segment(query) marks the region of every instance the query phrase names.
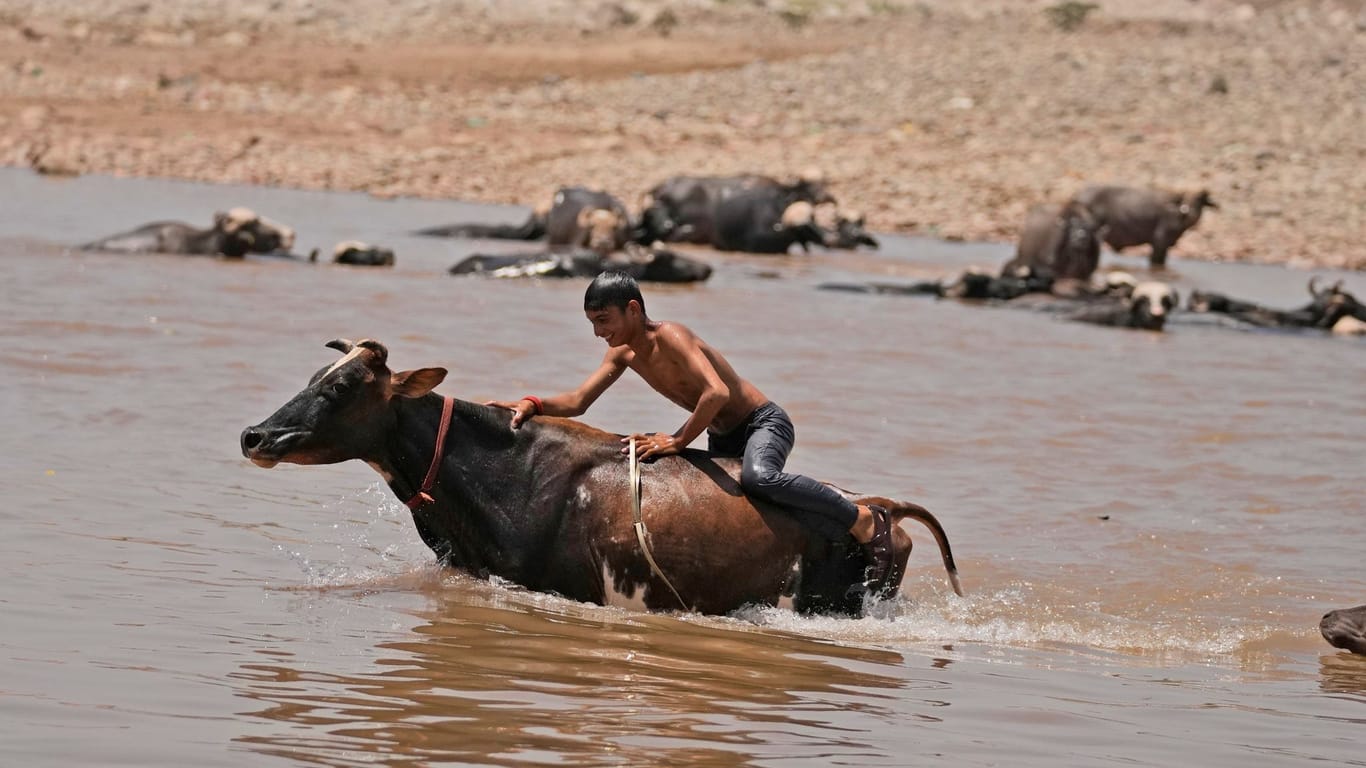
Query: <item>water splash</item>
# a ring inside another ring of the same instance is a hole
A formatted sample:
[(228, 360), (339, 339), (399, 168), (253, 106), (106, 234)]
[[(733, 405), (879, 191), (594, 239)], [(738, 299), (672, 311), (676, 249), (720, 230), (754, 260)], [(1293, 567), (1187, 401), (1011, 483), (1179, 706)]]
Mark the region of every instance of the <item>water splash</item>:
[(277, 549), (297, 564), (311, 588), (363, 586), (368, 583), (393, 577), (430, 564), (432, 555), (413, 533), (406, 508), (395, 499), (381, 482), (377, 481), (362, 490), (342, 495), (333, 501), (323, 503), (319, 520), (312, 525), (306, 536), (309, 543), (299, 546), (277, 545)]

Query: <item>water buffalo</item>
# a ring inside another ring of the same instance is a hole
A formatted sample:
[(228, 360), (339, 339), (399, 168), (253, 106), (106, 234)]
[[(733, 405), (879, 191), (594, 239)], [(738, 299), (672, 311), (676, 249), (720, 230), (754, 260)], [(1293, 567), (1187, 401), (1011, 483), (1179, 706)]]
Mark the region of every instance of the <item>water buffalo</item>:
[(1179, 294), (1167, 284), (1153, 281), (1137, 283), (1129, 295), (1118, 298), (1104, 299), (1093, 303), (1069, 315), (1067, 319), (1095, 324), (1155, 331), (1163, 330), (1166, 320), (1179, 304)]
[(418, 235), (494, 238), (499, 239), (534, 240), (545, 238), (549, 245), (589, 248), (605, 255), (636, 239), (634, 225), (624, 205), (616, 198), (606, 192), (580, 187), (560, 187), (555, 193), (549, 206), (536, 209), (526, 221), (519, 225), (496, 225), (462, 224), (436, 227), (417, 231)]
[[(240, 433), (243, 456), (267, 469), (279, 463), (328, 464), (357, 459), (371, 465), (410, 508), (419, 535), (443, 563), (482, 577), (495, 575), (531, 589), (598, 604), (637, 599), (649, 610), (689, 609), (724, 615), (746, 604), (774, 605), (790, 594), (798, 611), (862, 612), (864, 556), (853, 540), (833, 546), (808, 533), (790, 515), (746, 497), (739, 490), (739, 461), (690, 450), (642, 464), (642, 517), (657, 570), (638, 545), (622, 438), (567, 418), (538, 417), (513, 431), (506, 410), (440, 396), (431, 392), (447, 375), (443, 367), (390, 372), (385, 345), (373, 340), (328, 342), (345, 356), (315, 373), (306, 387), (263, 422)], [(931, 529), (956, 592), (959, 588), (948, 538), (934, 516), (918, 505), (885, 498), (848, 495), (857, 502), (884, 505), (896, 520), (916, 519)], [(893, 528), (897, 575), (902, 574), (911, 549), (911, 537), (898, 526)]]
[(1328, 329), (1340, 333), (1357, 333), (1358, 323), (1366, 322), (1366, 307), (1350, 293), (1342, 289), (1341, 281), (1327, 288), (1318, 289), (1316, 278), (1311, 278), (1307, 287), (1312, 299), (1306, 306), (1290, 310), (1278, 310), (1212, 292), (1193, 291), (1187, 307), (1192, 312), (1224, 314), (1251, 325), (1267, 328), (1307, 328)]
[(805, 251), (809, 251), (809, 244), (824, 245), (831, 235), (815, 221), (814, 205), (803, 201), (786, 203), (766, 189), (752, 189), (736, 193), (724, 199), (716, 208), (715, 226), (710, 244), (717, 250), (767, 254), (786, 254), (793, 244), (799, 245)]
[(1073, 201), (1061, 206), (1037, 205), (1028, 211), (1014, 258), (1007, 262), (1002, 269), (1002, 276), (1018, 276), (1023, 269), (1034, 275), (1060, 279), (1089, 280), (1099, 264), (1100, 242), (1100, 227), (1095, 217), (1087, 207)]
[(596, 252), (581, 250), (568, 253), (495, 254), (474, 254), (451, 267), (449, 272), (456, 275), (473, 274), (499, 278), (528, 277), (593, 277), (610, 270), (626, 272), (639, 281), (671, 283), (707, 281), (713, 271), (709, 264), (679, 253), (658, 247), (647, 248), (629, 242), (624, 249), (604, 257)]
[(333, 259), (334, 263), (359, 266), (393, 266), (395, 262), (395, 256), (392, 249), (371, 245), (357, 241), (344, 241), (337, 244), (334, 248)]
[(1219, 209), (1206, 190), (1182, 192), (1114, 186), (1091, 186), (1083, 190), (1073, 199), (1093, 214), (1098, 225), (1104, 228), (1103, 241), (1117, 251), (1127, 247), (1145, 244), (1151, 244), (1150, 267), (1164, 268), (1169, 250), (1183, 233), (1197, 224), (1204, 208)]
[(1366, 655), (1366, 604), (1352, 608), (1332, 610), (1323, 616), (1319, 626), (1322, 636), (1332, 646), (1348, 650), (1353, 653)]
[(249, 253), (268, 254), (287, 253), (294, 244), (295, 234), (293, 230), (256, 214), (248, 209), (239, 207), (215, 214), (212, 226), (201, 230), (185, 223), (171, 221), (150, 223), (129, 231), (107, 237), (79, 246), (83, 250), (129, 253), (153, 253), (195, 255), (212, 255), (240, 258)]
[(642, 200), (642, 229), (649, 238), (673, 242), (689, 242), (699, 244), (712, 244), (715, 239), (717, 208), (726, 198), (741, 192), (760, 191), (775, 198), (780, 211), (795, 202), (805, 202), (817, 205), (835, 203), (818, 171), (806, 171), (795, 182), (785, 183), (768, 176), (753, 174), (729, 176), (678, 176), (670, 178), (651, 189)]

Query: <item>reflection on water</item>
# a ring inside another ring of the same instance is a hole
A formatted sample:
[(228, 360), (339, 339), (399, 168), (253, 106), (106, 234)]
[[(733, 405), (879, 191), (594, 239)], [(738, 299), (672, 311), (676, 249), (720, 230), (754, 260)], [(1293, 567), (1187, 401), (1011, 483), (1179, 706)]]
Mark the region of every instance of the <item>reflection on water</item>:
[[(306, 749), (323, 764), (365, 763), (364, 754), (396, 761), (436, 758), (520, 765), (530, 762), (558, 762), (571, 765), (744, 764), (759, 756), (773, 757), (774, 743), (794, 755), (816, 750), (829, 757), (856, 761), (860, 754), (881, 752), (870, 744), (867, 723), (907, 717), (908, 697), (917, 718), (936, 719), (935, 681), (906, 680), (901, 654), (884, 650), (845, 647), (789, 634), (718, 626), (711, 620), (634, 614), (523, 595), (490, 595), (496, 588), (438, 574), (424, 588), (432, 606), (420, 611), (408, 637), (379, 643), (371, 672), (330, 673), (291, 664), (288, 654), (271, 654), (232, 673), (239, 695), (264, 705), (246, 714), (309, 728), (242, 738), (258, 751), (284, 755)], [(454, 589), (448, 579), (476, 587), (469, 591)], [(944, 669), (950, 661), (936, 658), (933, 666)]]
[(1324, 654), (1319, 657), (1320, 687), (1326, 692), (1351, 695), (1355, 699), (1366, 705), (1366, 656), (1341, 652), (1332, 654)]

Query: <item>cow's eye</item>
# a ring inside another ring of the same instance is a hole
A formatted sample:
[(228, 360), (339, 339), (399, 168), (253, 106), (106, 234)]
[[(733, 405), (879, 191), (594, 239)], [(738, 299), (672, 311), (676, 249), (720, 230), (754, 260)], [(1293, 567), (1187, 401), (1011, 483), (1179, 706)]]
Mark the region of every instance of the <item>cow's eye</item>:
[(336, 382), (331, 385), (330, 389), (332, 393), (339, 396), (344, 395), (349, 391), (349, 386), (344, 382)]

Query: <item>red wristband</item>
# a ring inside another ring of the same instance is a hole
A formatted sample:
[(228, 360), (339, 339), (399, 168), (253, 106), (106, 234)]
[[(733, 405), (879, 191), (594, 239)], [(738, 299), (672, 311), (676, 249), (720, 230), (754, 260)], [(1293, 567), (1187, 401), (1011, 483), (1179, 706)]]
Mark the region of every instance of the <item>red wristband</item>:
[(528, 395), (521, 398), (523, 400), (531, 402), (535, 409), (535, 413), (542, 416), (544, 412), (543, 407), (543, 403), (539, 397), (532, 395)]

